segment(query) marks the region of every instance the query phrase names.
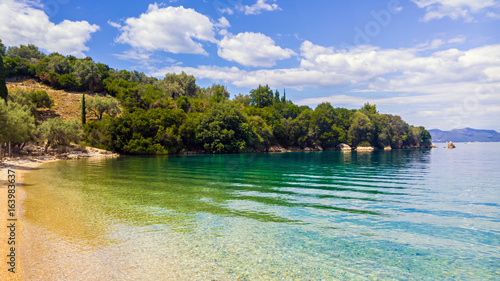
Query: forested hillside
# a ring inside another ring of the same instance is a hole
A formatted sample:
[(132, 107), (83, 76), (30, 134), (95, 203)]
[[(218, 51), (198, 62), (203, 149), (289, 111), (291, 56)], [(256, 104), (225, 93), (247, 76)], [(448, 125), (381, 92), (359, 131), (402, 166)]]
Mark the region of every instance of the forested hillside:
[[(410, 126), (398, 116), (377, 113), (376, 105), (367, 104), (357, 110), (335, 107), (328, 103), (323, 103), (312, 109), (306, 106), (299, 106), (286, 99), (286, 93), (271, 89), (267, 86), (259, 85), (247, 94), (240, 94), (232, 98), (223, 85), (216, 84), (206, 88), (199, 87), (194, 76), (185, 73), (175, 74), (170, 73), (159, 79), (136, 71), (116, 70), (104, 64), (95, 62), (90, 58), (80, 59), (55, 53), (46, 55), (33, 45), (4, 48), (0, 40), (0, 49), (4, 70), (0, 69), (8, 79), (22, 77), (35, 79), (56, 89), (85, 92), (81, 102), (78, 121), (47, 125), (60, 127), (63, 141), (53, 140), (53, 144), (80, 140), (89, 145), (129, 154), (174, 154), (188, 151), (212, 153), (232, 153), (258, 151), (267, 151), (274, 146), (289, 148), (334, 149), (341, 143), (346, 143), (354, 147), (363, 146), (402, 148), (430, 147), (431, 143), (430, 133), (422, 127)], [(34, 118), (39, 107), (51, 107), (50, 97), (43, 93), (21, 92), (4, 95), (0, 84), (0, 122), (13, 122), (4, 117), (7, 110), (11, 115), (14, 108), (25, 118), (23, 122), (31, 124), (25, 131), (24, 137), (13, 139), (8, 130), (16, 130), (15, 126), (0, 127), (0, 141), (5, 142), (9, 140), (19, 145), (27, 141), (45, 141), (53, 131), (49, 129), (41, 130), (42, 125), (35, 127)]]

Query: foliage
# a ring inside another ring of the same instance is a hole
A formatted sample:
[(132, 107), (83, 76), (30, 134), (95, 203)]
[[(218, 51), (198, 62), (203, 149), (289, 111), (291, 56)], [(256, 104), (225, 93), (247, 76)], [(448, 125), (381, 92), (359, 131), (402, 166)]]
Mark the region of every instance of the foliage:
[(353, 116), (353, 120), (348, 133), (349, 142), (354, 146), (358, 146), (362, 143), (365, 145), (371, 146), (373, 142), (375, 130), (375, 127), (367, 115), (358, 110)]
[(4, 57), (5, 55), (6, 48), (4, 44), (3, 45), (1, 38), (0, 40), (0, 57)]
[[(95, 62), (90, 58), (79, 59), (72, 56), (63, 56), (57, 53), (45, 55), (34, 45), (22, 46), (7, 49), (7, 55), (3, 60), (6, 78), (21, 76), (36, 79), (55, 88), (71, 91), (88, 91), (97, 95), (83, 97), (80, 106), (85, 141), (89, 144), (130, 154), (168, 154), (192, 151), (215, 153), (230, 153), (257, 150), (262, 151), (276, 145), (288, 148), (315, 148), (334, 149), (341, 143), (347, 143), (354, 147), (364, 145), (382, 148), (389, 146), (393, 148), (429, 147), (431, 143), (430, 133), (422, 127), (412, 127), (398, 116), (379, 113), (375, 105), (366, 104), (358, 110), (335, 107), (328, 103), (322, 103), (313, 110), (307, 106), (299, 106), (287, 99), (285, 90), (281, 93), (267, 86), (260, 85), (246, 94), (240, 94), (230, 100), (230, 94), (224, 85), (216, 84), (203, 88), (198, 86), (194, 75), (170, 73), (159, 79), (137, 71), (115, 70), (104, 64)], [(35, 94), (34, 98), (26, 93), (14, 92), (9, 100), (35, 114), (37, 106), (51, 106), (50, 100), (45, 94)], [(86, 115), (95, 117), (94, 121), (85, 119)], [(0, 70), (0, 95), (2, 86), (2, 78)], [(3, 47), (0, 41), (0, 56)]]
[(211, 153), (234, 153), (244, 151), (252, 147), (251, 141), (254, 137), (254, 132), (250, 129), (247, 117), (244, 115), (238, 107), (228, 101), (227, 103), (214, 104), (202, 117), (199, 124), (197, 134), (199, 143), (202, 145), (205, 150)]
[(34, 138), (35, 122), (30, 110), (27, 106), (24, 106), (14, 102), (10, 102), (6, 103), (3, 99), (0, 99), (0, 143), (11, 142), (15, 145), (24, 143)]
[(9, 101), (11, 101), (25, 107), (30, 111), (31, 115), (35, 116), (37, 112), (37, 108), (49, 108), (54, 105), (54, 102), (47, 93), (46, 91), (34, 91), (36, 90), (29, 91), (25, 91), (21, 89), (17, 89), (9, 94)]
[(39, 126), (38, 131), (41, 136), (41, 138), (47, 141), (45, 148), (45, 153), (47, 150), (51, 145), (68, 145), (72, 142), (77, 142), (80, 140), (82, 132), (81, 129), (76, 120), (66, 121), (58, 117), (49, 119), (44, 122)]
[[(117, 100), (109, 95), (105, 97), (100, 97), (99, 95), (95, 95), (93, 98), (91, 97), (88, 98), (85, 103), (86, 111), (87, 112), (95, 116), (98, 120), (102, 119), (104, 113), (105, 113), (113, 117), (115, 117), (122, 112), (120, 108)], [(80, 104), (80, 108), (82, 107), (83, 99)]]
[(86, 123), (86, 107), (85, 94), (82, 94), (82, 98), (80, 106), (81, 110), (81, 119), (82, 125), (85, 125)]
[(31, 96), (31, 100), (35, 105), (38, 108), (51, 108), (54, 104), (54, 100), (50, 97), (46, 91), (42, 91), (38, 90), (36, 91), (31, 91), (29, 92)]
[(15, 47), (9, 47), (6, 53), (6, 56), (12, 58), (18, 57), (23, 58), (29, 60), (32, 58), (37, 59), (41, 59), (46, 56), (35, 45), (30, 44), (28, 45), (20, 45), (19, 47), (13, 46)]
[(273, 104), (274, 98), (274, 94), (272, 90), (270, 89), (268, 85), (264, 86), (258, 85), (260, 86), (256, 89), (250, 91), (250, 96), (252, 100), (252, 104), (258, 106), (256, 107), (261, 108), (269, 106)]
[[(6, 100), (7, 100), (8, 92), (8, 90), (6, 86), (6, 71), (4, 67), (1, 48), (3, 45), (0, 45), (0, 98)], [(1, 40), (0, 39), (0, 44), (1, 44)]]

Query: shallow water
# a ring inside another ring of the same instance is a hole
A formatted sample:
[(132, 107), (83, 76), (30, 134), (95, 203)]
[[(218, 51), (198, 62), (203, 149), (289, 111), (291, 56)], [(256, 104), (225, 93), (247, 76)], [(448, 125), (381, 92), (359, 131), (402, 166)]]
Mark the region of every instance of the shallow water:
[(123, 279), (136, 280), (229, 280), (278, 279), (321, 280), (412, 279), (495, 280), (500, 276), (500, 143), (457, 144), (457, 149), (380, 151), (363, 153), (321, 152), (275, 154), (205, 155), (190, 157), (123, 157), (116, 159), (61, 161), (47, 164), (27, 175), (25, 181), (26, 192), (22, 257), (25, 274), (32, 279), (62, 278), (73, 280)]

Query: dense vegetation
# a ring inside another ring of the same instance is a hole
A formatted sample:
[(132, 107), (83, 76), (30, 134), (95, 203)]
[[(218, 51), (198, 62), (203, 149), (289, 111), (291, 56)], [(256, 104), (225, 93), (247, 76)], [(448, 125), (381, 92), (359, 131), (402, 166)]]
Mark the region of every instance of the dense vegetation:
[[(5, 53), (3, 60), (6, 77), (27, 77), (36, 79), (57, 89), (88, 92), (81, 104), (83, 130), (83, 141), (90, 145), (130, 154), (170, 154), (188, 151), (215, 153), (231, 153), (255, 151), (266, 151), (274, 145), (289, 148), (335, 149), (340, 143), (347, 143), (355, 147), (360, 146), (403, 148), (429, 147), (431, 139), (429, 133), (422, 127), (411, 127), (398, 116), (377, 113), (375, 105), (366, 104), (359, 110), (336, 108), (328, 103), (323, 103), (312, 109), (306, 106), (299, 106), (286, 99), (286, 94), (260, 85), (245, 95), (239, 94), (232, 99), (224, 86), (215, 84), (206, 88), (199, 87), (194, 76), (186, 74), (167, 74), (162, 80), (136, 71), (115, 70), (104, 64), (94, 62), (91, 58), (79, 59), (54, 53), (46, 56), (34, 45), (11, 47), (3, 51), (0, 40), (0, 53)], [(70, 134), (78, 135), (74, 122), (63, 125), (53, 122), (34, 130), (32, 136), (14, 141), (17, 145), (37, 136), (54, 143), (64, 143), (78, 139), (64, 136), (60, 140), (50, 139), (48, 126), (63, 128)], [(0, 124), (5, 110), (23, 110), (19, 108), (5, 109), (15, 103), (33, 113), (29, 106), (9, 97), (9, 103), (0, 104)], [(30, 93), (31, 100), (38, 107), (50, 107), (51, 103), (40, 93)], [(9, 138), (4, 129), (0, 129), (0, 137), (4, 143)]]

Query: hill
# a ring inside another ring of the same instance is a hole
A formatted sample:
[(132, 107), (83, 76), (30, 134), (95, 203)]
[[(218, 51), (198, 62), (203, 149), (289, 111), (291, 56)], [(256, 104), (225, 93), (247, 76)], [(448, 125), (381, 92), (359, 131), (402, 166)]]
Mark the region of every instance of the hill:
[(500, 142), (500, 133), (493, 130), (480, 130), (469, 128), (462, 129), (454, 129), (450, 131), (444, 131), (437, 129), (428, 130), (430, 133), (434, 142), (445, 142), (449, 141), (458, 142)]
[(54, 106), (50, 109), (39, 109), (39, 121), (45, 120), (49, 118), (58, 117), (69, 120), (80, 118), (80, 111), (78, 106), (82, 96), (82, 93), (78, 92), (71, 92), (63, 90), (56, 90), (32, 79), (28, 79), (17, 82), (7, 82), (7, 87), (9, 91), (14, 91), (17, 89), (21, 89), (26, 91), (37, 90), (42, 90), (47, 92), (50, 97), (54, 100)]

